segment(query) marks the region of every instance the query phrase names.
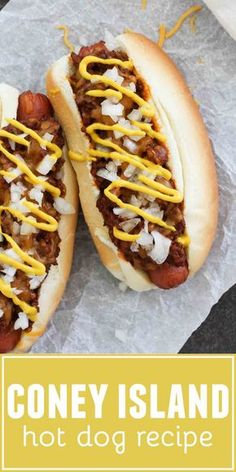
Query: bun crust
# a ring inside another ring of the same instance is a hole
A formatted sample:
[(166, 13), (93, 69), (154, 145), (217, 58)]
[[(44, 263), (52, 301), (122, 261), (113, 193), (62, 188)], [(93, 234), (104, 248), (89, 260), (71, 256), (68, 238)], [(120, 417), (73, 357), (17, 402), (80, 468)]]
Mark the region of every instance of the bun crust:
[[(58, 257), (56, 266), (51, 266), (48, 274), (40, 288), (39, 303), (39, 311), (37, 315), (37, 319), (33, 325), (32, 331), (28, 333), (23, 332), (20, 340), (13, 352), (18, 353), (22, 353), (28, 351), (31, 347), (44, 332), (46, 329), (47, 325), (61, 300), (70, 272), (72, 262), (73, 250), (78, 211), (78, 191), (76, 178), (71, 165), (67, 157), (67, 150), (65, 146), (62, 153), (65, 160), (64, 169), (64, 176), (62, 180), (66, 187), (66, 201), (75, 207), (75, 213), (70, 215), (61, 215), (58, 230), (59, 235), (61, 239), (60, 248), (60, 252)], [(16, 89), (5, 84), (0, 84), (0, 114), (1, 122), (5, 127), (4, 117), (16, 117), (16, 113), (19, 93)]]
[[(132, 60), (137, 71), (149, 86), (151, 94), (163, 131), (166, 135), (170, 154), (170, 167), (179, 190), (184, 192), (185, 209), (184, 214), (188, 233), (191, 239), (188, 256), (190, 275), (194, 274), (205, 261), (213, 241), (217, 223), (218, 204), (217, 181), (213, 154), (207, 133), (197, 106), (180, 72), (168, 56), (153, 42), (140, 34), (132, 33), (124, 33), (117, 38), (121, 46)], [(117, 249), (110, 239), (107, 228), (103, 226), (103, 218), (96, 206), (97, 190), (90, 172), (90, 162), (84, 162), (80, 163), (72, 161), (78, 179), (81, 203), (87, 224), (102, 261), (108, 270), (117, 278), (123, 281), (131, 288), (138, 291), (148, 290), (157, 287), (151, 283), (145, 272), (137, 270), (119, 254)], [(89, 145), (88, 137), (81, 131), (82, 121), (74, 99), (73, 91), (67, 78), (71, 74), (72, 68), (69, 55), (59, 60), (52, 66), (47, 75), (47, 92), (54, 107), (58, 118), (64, 129), (70, 150), (86, 155)], [(53, 93), (56, 88), (59, 93)]]

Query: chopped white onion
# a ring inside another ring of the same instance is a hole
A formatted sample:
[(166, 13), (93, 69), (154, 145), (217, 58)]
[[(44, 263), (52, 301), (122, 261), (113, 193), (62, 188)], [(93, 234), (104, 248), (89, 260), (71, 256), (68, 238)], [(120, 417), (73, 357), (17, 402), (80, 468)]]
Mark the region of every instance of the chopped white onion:
[(130, 247), (131, 251), (134, 252), (138, 252), (139, 248), (138, 244), (136, 243), (138, 242), (133, 242)]
[(115, 66), (111, 69), (107, 69), (103, 76), (109, 78), (114, 81), (120, 85), (122, 84), (123, 80), (124, 80), (122, 76), (119, 75), (119, 72), (116, 66)]
[(22, 194), (27, 190), (21, 182), (17, 182), (17, 184), (16, 184), (13, 182), (10, 187), (11, 198), (11, 202), (18, 202), (21, 198)]
[(19, 289), (18, 290), (15, 286), (14, 288), (13, 286), (12, 291), (15, 295), (18, 295), (22, 293), (24, 291)]
[(128, 120), (137, 121), (141, 121), (142, 117), (142, 112), (141, 114), (140, 109), (133, 109), (129, 114), (127, 117), (130, 119)]
[(118, 165), (117, 161), (113, 160), (111, 161), (110, 161), (105, 165), (107, 166), (105, 166), (108, 171), (116, 173), (117, 172), (117, 168), (119, 164)]
[(4, 265), (2, 271), (4, 274), (10, 277), (14, 277), (15, 274), (17, 269), (14, 267), (6, 265)]
[(164, 211), (160, 209), (160, 207), (157, 203), (153, 202), (148, 208), (145, 208), (145, 212), (155, 217), (157, 217), (161, 219), (163, 218)]
[(14, 330), (22, 329), (23, 330), (27, 329), (29, 326), (29, 320), (27, 316), (24, 312), (20, 312), (19, 311), (17, 320), (15, 322), (14, 326)]
[(136, 195), (132, 194), (130, 199), (130, 203), (135, 206), (139, 208), (141, 207), (141, 202), (140, 198), (137, 198)]
[[(138, 128), (132, 125), (129, 120), (124, 119), (126, 118), (121, 118), (118, 120), (118, 124), (124, 128), (128, 129), (129, 130), (138, 130)], [(118, 139), (123, 136), (125, 135), (125, 133), (118, 131), (114, 131), (115, 138)], [(136, 135), (138, 136), (129, 136), (129, 139), (131, 139), (135, 141), (142, 139), (142, 136)]]
[(105, 46), (106, 46), (108, 50), (112, 51), (117, 49), (118, 48), (118, 44), (116, 39), (111, 32), (106, 29), (105, 30), (104, 36), (105, 42)]
[(127, 137), (125, 137), (123, 141), (124, 146), (128, 149), (129, 152), (134, 153), (137, 151), (137, 146), (132, 140)]
[(45, 275), (37, 276), (30, 276), (31, 280), (29, 282), (30, 289), (33, 290), (39, 287), (42, 282), (45, 278), (47, 274), (43, 274)]
[(19, 211), (24, 214), (30, 213), (28, 212), (30, 211), (24, 204), (24, 202), (27, 200), (24, 198), (19, 201), (17, 202), (11, 202), (10, 207)]
[(128, 210), (124, 208), (115, 207), (114, 209), (113, 207), (113, 212), (115, 215), (122, 216), (124, 218), (132, 218), (136, 216), (136, 213), (132, 212), (134, 211)]
[(109, 152), (109, 148), (101, 145), (99, 144), (97, 144), (96, 147), (96, 149), (102, 152)]
[(54, 200), (54, 204), (53, 205), (56, 210), (62, 215), (73, 214), (75, 213), (75, 208), (68, 202), (66, 202), (64, 198), (60, 197), (56, 197)]
[(11, 284), (13, 282), (14, 278), (13, 276), (12, 276), (7, 275), (3, 276), (4, 281), (8, 284)]
[(119, 104), (115, 104), (109, 99), (105, 99), (101, 104), (101, 111), (102, 115), (109, 116), (116, 122), (117, 122), (119, 118), (118, 117), (123, 115), (124, 107), (122, 104), (118, 103)]
[(127, 86), (126, 88), (131, 90), (132, 92), (136, 92), (136, 84), (134, 82), (130, 82)]
[(13, 224), (13, 234), (15, 235), (19, 234), (20, 230), (20, 226), (18, 222), (14, 221)]
[(130, 164), (129, 164), (126, 168), (124, 172), (125, 177), (130, 178), (136, 174), (137, 170), (137, 168), (135, 167)]
[[(54, 137), (55, 136), (47, 132), (42, 136), (42, 139), (46, 141), (51, 142)], [(48, 149), (47, 148), (46, 145), (40, 144), (40, 147), (44, 150)]]
[(5, 176), (3, 177), (5, 181), (9, 184), (10, 183), (15, 179), (21, 175), (22, 175), (22, 171), (18, 168), (20, 167), (15, 167), (17, 168), (9, 168), (8, 171), (9, 172), (13, 175), (10, 177)]
[(40, 205), (38, 206), (42, 206), (43, 194), (44, 189), (43, 188), (41, 185), (37, 185), (31, 189), (29, 193), (29, 195), (30, 199), (34, 200)]
[(43, 175), (47, 175), (51, 170), (55, 164), (56, 162), (57, 161), (48, 154), (44, 156), (44, 157), (41, 161), (37, 167), (37, 171), (41, 174)]
[(123, 231), (128, 233), (134, 229), (140, 222), (141, 221), (140, 218), (135, 218), (129, 219), (125, 221), (122, 221), (119, 225)]
[[(19, 262), (22, 262), (22, 260), (20, 256), (13, 250), (15, 249), (10, 248), (8, 250), (7, 248), (4, 252), (5, 255), (12, 258), (13, 259)], [(8, 265), (7, 267), (9, 267)]]
[(150, 249), (152, 247), (153, 243), (153, 239), (152, 235), (148, 233), (143, 230), (140, 233), (140, 235), (137, 241), (138, 244), (145, 248)]
[[(37, 228), (30, 224), (26, 222), (23, 222), (20, 228), (20, 234), (23, 235), (29, 235), (33, 233), (37, 233)], [(32, 217), (31, 216), (31, 220), (35, 221), (35, 222), (37, 221), (36, 218)]]
[(8, 140), (9, 142), (9, 144), (11, 148), (11, 150), (15, 151), (16, 147), (16, 142), (10, 139)]
[(107, 180), (112, 182), (117, 180), (118, 178), (117, 174), (116, 172), (112, 172), (106, 169), (99, 169), (96, 175)]
[(4, 312), (1, 308), (0, 310), (0, 318), (2, 318), (4, 314)]
[(167, 259), (169, 252), (171, 244), (171, 239), (167, 238), (157, 231), (152, 231), (151, 234), (154, 240), (154, 246), (153, 248), (148, 254), (157, 264), (161, 264)]

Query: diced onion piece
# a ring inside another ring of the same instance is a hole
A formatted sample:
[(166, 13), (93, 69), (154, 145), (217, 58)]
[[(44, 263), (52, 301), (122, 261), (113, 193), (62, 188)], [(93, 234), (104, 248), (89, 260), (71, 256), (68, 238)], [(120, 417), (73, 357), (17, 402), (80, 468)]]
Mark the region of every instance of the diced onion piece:
[(48, 154), (44, 156), (44, 157), (41, 161), (37, 167), (37, 171), (41, 174), (43, 175), (47, 175), (51, 170), (55, 164), (56, 162), (57, 161)]
[(115, 66), (111, 69), (107, 69), (103, 76), (109, 78), (114, 81), (120, 85), (122, 84), (123, 80), (124, 80), (122, 76), (120, 76), (118, 70), (116, 66)]
[(105, 30), (104, 36), (105, 42), (105, 46), (106, 46), (108, 50), (112, 51), (118, 49), (118, 43), (116, 39), (111, 32), (106, 29)]
[(127, 137), (125, 137), (123, 141), (124, 146), (132, 153), (135, 153), (137, 150), (137, 146), (132, 140)]
[(102, 152), (109, 152), (110, 151), (108, 147), (103, 146), (99, 144), (96, 144), (96, 149)]
[[(123, 127), (128, 129), (132, 129), (132, 126), (130, 122), (124, 118), (120, 118), (118, 121), (118, 124)], [(126, 135), (122, 132), (118, 131), (115, 130), (114, 133), (115, 138), (118, 139), (123, 136)]]
[(54, 200), (54, 204), (53, 205), (56, 210), (62, 215), (73, 214), (75, 213), (75, 208), (68, 202), (66, 202), (64, 198), (60, 197), (56, 197)]
[(135, 196), (137, 195), (132, 194), (130, 198), (130, 203), (135, 206), (139, 208), (141, 207), (141, 201), (140, 199)]
[(136, 216), (136, 213), (132, 212), (134, 211), (128, 210), (124, 208), (115, 207), (114, 209), (113, 207), (113, 212), (115, 215), (122, 216), (124, 218), (132, 218)]
[(12, 293), (13, 291), (15, 295), (18, 295), (22, 293), (24, 291), (19, 289), (18, 289), (15, 287), (12, 288)]
[(13, 182), (10, 187), (11, 198), (11, 202), (17, 202), (21, 200), (21, 198), (22, 194), (27, 190), (21, 182), (19, 182), (16, 184)]
[(115, 161), (111, 160), (113, 161), (109, 161), (106, 165), (107, 166), (105, 166), (108, 171), (116, 173), (117, 172), (117, 168), (119, 165), (120, 164), (116, 162), (118, 161), (113, 160)]
[(99, 169), (96, 175), (107, 180), (112, 182), (117, 180), (118, 178), (117, 174), (116, 172), (112, 172), (106, 169)]
[(2, 318), (4, 314), (4, 312), (1, 308), (0, 310), (0, 318)]
[(39, 185), (37, 185), (31, 189), (29, 193), (29, 195), (30, 199), (34, 200), (40, 205), (38, 206), (42, 206), (43, 194), (43, 187)]
[(12, 258), (13, 259), (19, 262), (22, 262), (22, 260), (18, 254), (13, 250), (15, 249), (10, 248), (8, 250), (7, 248), (4, 252), (5, 255)]
[(163, 235), (157, 231), (152, 231), (151, 234), (154, 240), (154, 245), (153, 249), (147, 254), (158, 264), (160, 264), (164, 263), (168, 256), (171, 244), (171, 240)]
[(138, 252), (139, 248), (138, 244), (136, 243), (138, 242), (133, 242), (130, 247), (131, 251), (134, 252)]
[[(43, 140), (50, 142), (53, 140), (54, 137), (55, 136), (49, 133), (47, 131), (42, 137)], [(40, 143), (40, 147), (45, 150), (48, 148), (45, 145), (41, 144)]]
[(133, 109), (129, 114), (127, 117), (130, 119), (128, 120), (137, 121), (141, 121), (142, 117), (142, 114), (139, 109)]
[(11, 150), (15, 151), (16, 147), (16, 142), (10, 139), (8, 140), (9, 142), (9, 144), (11, 148)]
[(20, 312), (19, 311), (17, 320), (15, 322), (14, 326), (14, 330), (22, 329), (23, 330), (27, 329), (29, 326), (29, 320), (27, 316), (24, 312)]
[(130, 164), (129, 164), (126, 168), (124, 172), (125, 177), (130, 178), (134, 175), (136, 174), (137, 170), (137, 168)]
[(148, 208), (145, 208), (145, 212), (155, 217), (157, 217), (161, 219), (163, 218), (164, 211), (160, 209), (160, 207), (157, 203), (153, 202)]
[(136, 84), (134, 82), (130, 82), (127, 86), (126, 88), (130, 89), (132, 92), (136, 92)]
[(19, 201), (17, 202), (12, 202), (10, 205), (10, 207), (19, 211), (24, 214), (28, 214), (29, 213), (29, 209), (24, 205), (24, 202), (27, 200), (24, 198)]
[(10, 177), (5, 176), (3, 177), (5, 181), (9, 184), (10, 183), (15, 179), (21, 175), (22, 175), (22, 171), (17, 167), (15, 168), (9, 168), (8, 171), (9, 172), (13, 175)]
[(11, 284), (13, 282), (14, 278), (13, 276), (5, 275), (3, 277), (4, 281), (8, 284)]
[(33, 290), (37, 289), (45, 278), (47, 274), (45, 274), (41, 276), (36, 276), (30, 277), (29, 285), (31, 290)]
[[(20, 234), (23, 235), (29, 235), (33, 233), (37, 233), (37, 228), (30, 224), (26, 222), (23, 222), (21, 225), (20, 230)], [(35, 222), (37, 221), (36, 218), (32, 217), (31, 216), (31, 220), (35, 221)]]
[(152, 235), (148, 233), (143, 230), (140, 233), (140, 235), (137, 241), (138, 244), (145, 248), (150, 249), (151, 246), (152, 248), (153, 243), (153, 239)]
[(14, 221), (13, 224), (13, 234), (15, 235), (19, 234), (20, 230), (20, 226), (18, 222)]
[(2, 272), (6, 275), (10, 277), (14, 277), (17, 269), (14, 267), (6, 265), (4, 265), (3, 268)]
[(135, 218), (129, 219), (125, 221), (122, 221), (119, 225), (123, 231), (128, 233), (134, 229), (140, 222), (141, 221), (140, 218)]
[(116, 122), (118, 121), (118, 117), (123, 115), (124, 107), (122, 104), (118, 103), (119, 104), (115, 104), (109, 99), (105, 99), (101, 104), (101, 111), (102, 115), (109, 116)]
[[(140, 131), (138, 128), (131, 124), (129, 120), (124, 119), (126, 118), (121, 118), (118, 120), (118, 124), (123, 127), (129, 130), (136, 130)], [(114, 133), (116, 139), (118, 139), (123, 136), (125, 135), (125, 133), (118, 131), (115, 130)], [(139, 135), (137, 136), (129, 136), (129, 139), (136, 141), (140, 140), (144, 136), (139, 136)]]

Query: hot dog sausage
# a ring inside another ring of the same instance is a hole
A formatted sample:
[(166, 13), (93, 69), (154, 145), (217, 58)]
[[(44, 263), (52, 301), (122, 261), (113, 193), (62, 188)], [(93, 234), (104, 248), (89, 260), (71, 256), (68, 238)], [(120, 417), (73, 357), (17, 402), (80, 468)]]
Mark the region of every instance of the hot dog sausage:
[(20, 121), (35, 120), (39, 120), (46, 119), (53, 115), (53, 110), (50, 102), (48, 98), (44, 95), (40, 93), (33, 93), (30, 91), (22, 93), (19, 97), (17, 115), (17, 119)]
[(189, 272), (187, 266), (183, 266), (177, 267), (173, 265), (167, 263), (163, 263), (158, 269), (148, 271), (148, 275), (153, 283), (160, 288), (165, 289), (175, 288), (186, 280), (188, 276)]

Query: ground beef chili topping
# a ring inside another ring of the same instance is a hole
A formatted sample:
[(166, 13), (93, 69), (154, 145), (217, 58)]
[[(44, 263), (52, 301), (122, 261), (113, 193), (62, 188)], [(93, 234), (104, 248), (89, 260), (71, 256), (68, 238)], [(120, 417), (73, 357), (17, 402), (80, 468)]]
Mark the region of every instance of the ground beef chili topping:
[[(18, 135), (30, 142), (28, 147), (16, 142), (1, 135), (1, 144), (3, 148), (0, 153), (0, 171), (13, 172), (14, 176), (10, 177), (1, 172), (0, 181), (1, 231), (6, 234), (6, 238), (1, 235), (0, 252), (16, 258), (11, 245), (7, 239), (7, 236), (11, 237), (21, 250), (45, 266), (45, 274), (41, 276), (30, 275), (21, 270), (0, 263), (1, 279), (19, 299), (37, 312), (39, 308), (38, 304), (41, 285), (51, 266), (56, 264), (59, 251), (60, 238), (57, 230), (53, 231), (48, 231), (34, 227), (7, 210), (3, 210), (2, 206), (6, 208), (14, 208), (22, 211), (22, 200), (30, 202), (47, 215), (51, 216), (58, 223), (61, 216), (55, 205), (55, 199), (48, 189), (38, 185), (33, 185), (30, 179), (26, 179), (24, 172), (20, 171), (6, 155), (3, 150), (17, 157), (28, 166), (35, 176), (47, 182), (59, 190), (60, 197), (65, 197), (66, 190), (62, 180), (64, 161), (62, 157), (58, 158), (52, 166), (40, 172), (38, 167), (51, 152), (47, 147), (42, 145), (34, 138), (24, 133), (13, 124), (10, 124), (3, 129), (13, 135)], [(53, 116), (51, 104), (45, 95), (39, 94), (34, 94), (29, 91), (20, 95), (18, 108), (17, 119), (19, 123), (36, 132), (43, 139), (54, 144), (61, 149), (65, 143), (60, 126)], [(32, 330), (33, 319), (27, 316), (19, 305), (11, 298), (0, 292), (0, 352), (7, 352), (13, 349), (20, 339), (23, 332)], [(37, 216), (29, 210), (24, 216), (33, 217), (40, 223), (45, 220)]]
[[(187, 254), (183, 236), (186, 232), (184, 217), (184, 202), (174, 203), (129, 189), (122, 187), (111, 190), (123, 203), (132, 203), (146, 211), (161, 218), (166, 223), (167, 228), (146, 220), (141, 216), (118, 208), (116, 203), (107, 197), (107, 189), (111, 187), (114, 180), (121, 179), (138, 183), (136, 170), (126, 162), (118, 161), (100, 156), (91, 163), (91, 172), (100, 192), (97, 201), (97, 206), (104, 219), (104, 224), (108, 229), (110, 237), (121, 253), (135, 268), (143, 270), (148, 274), (153, 283), (163, 288), (169, 288), (174, 287), (185, 281), (188, 275)], [(151, 124), (152, 130), (159, 131), (159, 126), (155, 119), (142, 116), (138, 117), (139, 108), (137, 103), (125, 94), (119, 102), (122, 106), (123, 112), (117, 116), (104, 112), (104, 97), (94, 96), (87, 93), (96, 90), (105, 91), (108, 86), (101, 81), (88, 80), (81, 75), (80, 63), (88, 56), (95, 56), (102, 59), (119, 59), (124, 62), (129, 60), (126, 54), (119, 50), (109, 50), (103, 40), (91, 46), (82, 47), (78, 54), (72, 53), (71, 57), (74, 68), (70, 81), (78, 108), (82, 118), (84, 132), (88, 134), (92, 149), (108, 152), (115, 150), (94, 142), (94, 135), (88, 132), (88, 127), (96, 123), (111, 126), (118, 124), (126, 126), (132, 112), (133, 120), (143, 124)], [(117, 133), (109, 129), (102, 130), (96, 129), (96, 135), (103, 140), (110, 140), (126, 153), (137, 155), (144, 160), (168, 170), (168, 149), (165, 143), (155, 135), (146, 134), (137, 138)], [(88, 62), (87, 70), (90, 74), (115, 76), (118, 83), (134, 92), (145, 101), (150, 100), (150, 92), (147, 86), (134, 68), (128, 68), (118, 65), (95, 62)], [(114, 236), (114, 227), (133, 235), (143, 232), (148, 233), (149, 241), (151, 235), (157, 232), (169, 240), (169, 250), (164, 261), (156, 261), (150, 249), (153, 245), (144, 244), (122, 240)], [(175, 183), (173, 179), (166, 180), (163, 176), (157, 176), (151, 180), (175, 190)], [(113, 104), (118, 102), (113, 99)], [(169, 229), (174, 226), (174, 231)]]

